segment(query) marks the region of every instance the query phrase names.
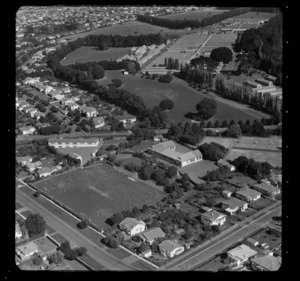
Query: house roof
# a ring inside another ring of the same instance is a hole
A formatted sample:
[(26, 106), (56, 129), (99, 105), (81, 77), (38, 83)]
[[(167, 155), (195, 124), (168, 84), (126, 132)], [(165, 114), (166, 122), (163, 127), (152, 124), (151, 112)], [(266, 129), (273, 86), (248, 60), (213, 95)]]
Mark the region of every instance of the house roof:
[(22, 132), (27, 131), (31, 129), (35, 129), (34, 130), (36, 129), (32, 126), (28, 126), (24, 127), (21, 127), (20, 129)]
[(241, 245), (227, 252), (227, 254), (229, 254), (233, 257), (239, 259), (244, 260), (256, 255), (258, 253), (251, 248), (244, 244)]
[(162, 228), (157, 227), (152, 229), (151, 229), (144, 232), (139, 235), (144, 236), (144, 238), (148, 241), (152, 241), (157, 238), (164, 237), (165, 237), (165, 233), (160, 229)]
[(28, 255), (36, 251), (38, 251), (38, 247), (35, 243), (31, 242), (27, 243), (29, 244), (22, 245), (18, 247), (17, 248), (18, 251), (25, 255)]
[(159, 244), (159, 248), (169, 253), (176, 249), (176, 248), (183, 247), (183, 246), (171, 240), (166, 240), (164, 241)]
[(262, 78), (258, 78), (257, 77), (256, 82), (260, 83), (260, 82), (269, 84), (271, 81), (266, 80)]
[(121, 115), (115, 115), (114, 118), (120, 121), (120, 120), (135, 119), (136, 117), (130, 114), (125, 114)]
[(128, 218), (126, 218), (121, 222), (120, 222), (119, 226), (126, 228), (127, 230), (131, 230), (132, 229), (136, 226), (140, 224), (146, 224), (142, 221), (140, 221), (134, 218), (126, 217)]
[(256, 88), (261, 84), (258, 83), (253, 81), (247, 80), (245, 83), (248, 85), (252, 86)]
[(231, 193), (232, 195), (232, 192), (227, 190), (223, 190), (222, 193), (230, 195)]
[(266, 179), (261, 179), (260, 182), (262, 183), (269, 184), (270, 182), (270, 180)]
[(247, 241), (248, 242), (254, 245), (254, 244), (258, 243), (258, 241), (254, 239), (250, 238), (248, 238)]
[(277, 271), (280, 267), (282, 263), (282, 257), (278, 256), (278, 257), (267, 255), (268, 256), (258, 257), (260, 258), (255, 258), (251, 260), (252, 262), (260, 267), (264, 268), (265, 270), (272, 271)]
[(32, 242), (38, 246), (39, 250), (45, 253), (47, 253), (56, 249), (57, 247), (54, 243), (47, 238), (48, 237), (42, 236), (44, 237), (39, 238)]
[(274, 90), (276, 90), (276, 87), (273, 85), (269, 86), (263, 86), (259, 88), (255, 89), (254, 90), (258, 92), (270, 90), (268, 91), (272, 92)]
[(100, 117), (93, 118), (93, 123), (95, 124), (99, 124), (104, 123), (104, 119), (102, 116)]
[(47, 173), (51, 173), (57, 169), (57, 167), (44, 167), (42, 168), (38, 171), (39, 176), (40, 175)]
[(181, 161), (185, 161), (198, 157), (202, 157), (202, 153), (198, 150), (195, 150), (182, 154), (181, 155), (179, 158)]
[(24, 156), (26, 157), (16, 157), (17, 162), (22, 162), (26, 161), (27, 162), (31, 162), (32, 161), (32, 157), (28, 156)]
[(246, 203), (243, 201), (239, 200), (235, 198), (231, 198), (227, 200), (224, 200), (223, 199), (222, 204), (224, 204), (230, 208), (233, 209), (235, 208), (244, 206)]
[(202, 215), (202, 216), (207, 218), (211, 220), (211, 221), (215, 221), (223, 217), (225, 217), (227, 216), (214, 210), (212, 210), (207, 212), (203, 214)]
[(232, 165), (225, 160), (223, 159), (221, 159), (217, 161), (217, 164), (220, 165), (230, 167), (234, 166)]
[(260, 195), (261, 195), (261, 193), (252, 189), (248, 188), (245, 188), (238, 190), (236, 193), (248, 198), (251, 197), (256, 197)]
[(258, 188), (266, 191), (271, 193), (275, 192), (279, 192), (280, 190), (279, 188), (270, 184), (255, 184), (257, 185), (253, 185), (253, 187), (257, 187)]

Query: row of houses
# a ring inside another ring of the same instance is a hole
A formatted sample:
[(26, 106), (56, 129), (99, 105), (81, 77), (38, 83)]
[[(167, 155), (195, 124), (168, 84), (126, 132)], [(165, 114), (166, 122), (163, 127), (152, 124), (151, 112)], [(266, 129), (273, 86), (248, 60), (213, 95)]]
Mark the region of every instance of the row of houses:
[[(146, 226), (144, 222), (136, 219), (127, 217), (119, 224), (119, 228), (124, 231), (127, 235), (132, 236), (139, 235), (143, 242), (152, 245), (156, 239), (160, 238), (164, 238), (166, 235), (159, 227), (153, 228), (149, 230), (146, 230)], [(165, 240), (158, 245), (160, 252), (163, 256), (171, 258), (182, 253), (184, 250), (184, 246), (175, 242), (171, 240)], [(151, 256), (151, 251), (149, 250), (141, 254), (145, 257)]]
[(268, 75), (265, 79), (263, 78), (258, 78), (254, 81), (246, 80), (248, 81), (244, 82), (244, 85), (249, 87), (251, 88), (253, 93), (262, 93), (262, 94), (266, 93), (270, 93), (271, 97), (272, 96), (282, 95), (282, 89), (278, 89), (274, 84), (277, 78), (270, 75)]

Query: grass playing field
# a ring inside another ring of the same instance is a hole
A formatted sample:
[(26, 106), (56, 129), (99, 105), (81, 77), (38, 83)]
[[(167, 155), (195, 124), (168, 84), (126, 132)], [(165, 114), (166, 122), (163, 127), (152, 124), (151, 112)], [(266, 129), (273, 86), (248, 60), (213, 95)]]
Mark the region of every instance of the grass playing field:
[(75, 64), (76, 62), (81, 63), (89, 62), (92, 61), (115, 60), (127, 54), (129, 54), (131, 48), (111, 48), (105, 51), (97, 50), (97, 47), (88, 46), (84, 46), (84, 47), (79, 48), (72, 52), (67, 55), (60, 63), (63, 65)]
[(162, 16), (158, 17), (161, 18), (173, 20), (182, 20), (186, 19), (191, 20), (198, 20), (200, 21), (205, 18), (225, 12), (225, 10), (216, 10), (213, 8), (205, 8), (197, 10), (181, 13), (174, 14)]
[(162, 199), (163, 195), (149, 187), (139, 182), (130, 181), (126, 176), (117, 172), (110, 167), (104, 164), (99, 165), (85, 169), (73, 171), (69, 173), (35, 184), (40, 188), (60, 201), (79, 213), (83, 214), (90, 218), (94, 223), (100, 226), (105, 226), (103, 222), (115, 212), (131, 209), (135, 206), (141, 207), (145, 204), (152, 205)]
[[(195, 106), (205, 97), (208, 96), (188, 86), (187, 83), (178, 79), (174, 79), (170, 84), (161, 83), (155, 80), (151, 80), (140, 78), (136, 76), (124, 76), (118, 71), (105, 71), (105, 78), (97, 81), (101, 85), (106, 85), (111, 83), (111, 79), (117, 78), (122, 80), (123, 84), (122, 88), (141, 97), (144, 101), (147, 107), (158, 106), (161, 101), (166, 98), (172, 99), (176, 106), (171, 110), (167, 112), (169, 123), (174, 122), (186, 122), (191, 120), (184, 117), (184, 115), (189, 112), (196, 112)], [(260, 119), (263, 117), (261, 113), (257, 111), (249, 113), (245, 111), (246, 105), (242, 106), (231, 101), (220, 101), (216, 99), (218, 107), (218, 111), (216, 115), (212, 117), (212, 121), (217, 120), (221, 121), (225, 120), (229, 121), (233, 120), (237, 121), (241, 120), (245, 121), (248, 119), (252, 121), (255, 119)], [(229, 104), (234, 103), (236, 108)]]

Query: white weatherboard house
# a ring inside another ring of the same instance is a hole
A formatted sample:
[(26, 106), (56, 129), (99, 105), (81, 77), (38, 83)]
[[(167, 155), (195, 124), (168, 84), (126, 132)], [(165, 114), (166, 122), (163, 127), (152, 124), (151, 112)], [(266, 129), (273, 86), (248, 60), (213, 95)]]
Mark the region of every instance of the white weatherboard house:
[(226, 219), (226, 215), (224, 215), (214, 210), (212, 210), (210, 211), (205, 213), (201, 215), (201, 222), (205, 225), (213, 226), (214, 225), (222, 225), (225, 223)]
[(105, 122), (103, 117), (102, 116), (100, 117), (93, 118), (93, 123), (96, 129), (101, 127), (105, 125)]
[(256, 256), (257, 252), (252, 249), (246, 245), (244, 244), (241, 245), (227, 252), (228, 257), (230, 260), (238, 265), (242, 264), (248, 260), (250, 258), (252, 258)]
[(38, 252), (38, 246), (32, 242), (29, 243), (21, 246), (20, 246), (16, 248), (16, 252), (18, 256), (21, 260), (24, 260), (32, 256), (33, 254)]
[(35, 131), (37, 130), (35, 128), (31, 126), (26, 126), (28, 127), (21, 127), (20, 130), (21, 131), (23, 135), (27, 135), (31, 134)]
[(184, 246), (181, 245), (174, 242), (170, 240), (166, 240), (159, 244), (159, 249), (162, 255), (166, 256), (171, 258), (182, 253), (184, 250)]
[(252, 189), (248, 188), (244, 188), (239, 190), (235, 193), (236, 198), (238, 198), (244, 201), (249, 202), (258, 200), (261, 196), (261, 193)]
[(146, 227), (145, 223), (143, 221), (139, 221), (134, 218), (126, 217), (119, 225), (119, 227), (120, 229), (125, 231), (128, 235), (133, 236), (142, 232), (145, 231)]

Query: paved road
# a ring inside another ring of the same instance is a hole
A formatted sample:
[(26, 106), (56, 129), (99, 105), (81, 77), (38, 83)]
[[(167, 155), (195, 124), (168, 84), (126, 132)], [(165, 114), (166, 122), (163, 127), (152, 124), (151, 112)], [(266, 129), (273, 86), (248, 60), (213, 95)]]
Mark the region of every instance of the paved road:
[(209, 247), (203, 250), (199, 250), (198, 254), (194, 255), (188, 259), (186, 258), (183, 260), (173, 264), (173, 265), (166, 268), (169, 270), (189, 270), (196, 267), (200, 264), (204, 262), (213, 257), (219, 253), (227, 249), (231, 245), (235, 244), (236, 242), (241, 241), (246, 237), (258, 229), (263, 227), (271, 221), (273, 216), (278, 215), (278, 213), (281, 213), (281, 204), (276, 209), (269, 211), (261, 217), (252, 221), (248, 224), (244, 225), (241, 229), (237, 229), (234, 233), (224, 237), (223, 239)]
[(82, 246), (86, 248), (90, 256), (96, 260), (108, 270), (137, 270), (131, 266), (123, 263), (119, 260), (108, 254), (105, 250), (100, 248), (94, 243), (87, 238), (79, 232), (54, 215), (49, 211), (42, 206), (37, 203), (34, 199), (23, 193), (17, 189), (16, 192), (16, 200), (31, 210), (40, 214), (50, 226), (57, 230), (57, 231), (67, 238), (74, 244), (77, 246)]

